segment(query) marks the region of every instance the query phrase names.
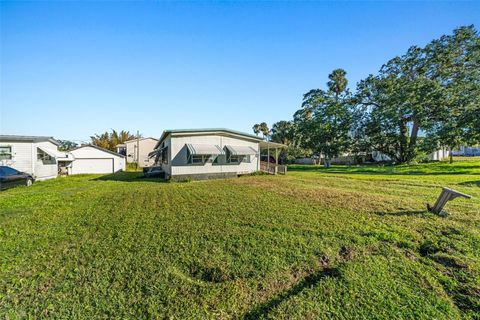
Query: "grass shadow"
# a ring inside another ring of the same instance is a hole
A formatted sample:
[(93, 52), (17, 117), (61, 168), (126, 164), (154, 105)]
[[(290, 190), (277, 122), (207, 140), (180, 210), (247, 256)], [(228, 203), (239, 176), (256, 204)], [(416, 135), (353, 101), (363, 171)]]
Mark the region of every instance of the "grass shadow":
[(464, 186), (475, 186), (480, 187), (480, 180), (476, 181), (467, 181), (459, 183), (457, 184)]
[(325, 168), (320, 165), (289, 165), (288, 170), (292, 172), (311, 172), (335, 174), (362, 174), (404, 176), (407, 175), (424, 175), (428, 176), (443, 175), (458, 175), (467, 174), (476, 175), (480, 174), (480, 166), (475, 163), (471, 163), (467, 164), (463, 163), (456, 163), (451, 165), (447, 163), (439, 162), (438, 163), (428, 164), (404, 165), (389, 165), (371, 164), (355, 165), (350, 167), (345, 165), (333, 165), (329, 168)]
[(244, 315), (243, 319), (248, 320), (258, 319), (266, 317), (269, 313), (283, 302), (288, 300), (291, 297), (301, 293), (304, 289), (309, 288), (316, 285), (323, 279), (328, 277), (337, 278), (341, 276), (340, 271), (336, 268), (325, 268), (306, 277), (287, 291), (281, 293), (277, 296), (256, 307)]
[(424, 215), (430, 213), (426, 210), (402, 210), (404, 211), (388, 212), (379, 212), (381, 211), (373, 212), (377, 215), (382, 216), (417, 216)]
[(148, 178), (145, 177), (142, 172), (118, 172), (116, 173), (110, 174), (99, 177), (93, 179), (91, 180), (98, 181), (108, 181), (131, 182), (150, 182), (163, 183), (167, 183), (168, 181), (160, 177), (156, 177)]

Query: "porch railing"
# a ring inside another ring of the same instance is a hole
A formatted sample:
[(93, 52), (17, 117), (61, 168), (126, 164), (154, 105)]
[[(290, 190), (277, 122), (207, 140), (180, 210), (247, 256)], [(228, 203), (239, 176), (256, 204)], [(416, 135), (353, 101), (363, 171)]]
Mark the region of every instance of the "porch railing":
[(269, 163), (265, 161), (261, 161), (260, 164), (260, 170), (267, 173), (272, 174), (286, 174), (287, 172), (287, 166), (285, 165), (278, 165), (274, 163)]

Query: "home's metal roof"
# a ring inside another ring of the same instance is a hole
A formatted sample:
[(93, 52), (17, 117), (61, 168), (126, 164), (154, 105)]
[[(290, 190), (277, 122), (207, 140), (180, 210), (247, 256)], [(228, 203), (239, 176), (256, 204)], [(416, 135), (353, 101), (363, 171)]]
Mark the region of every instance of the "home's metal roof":
[(255, 135), (246, 133), (239, 131), (234, 130), (225, 128), (202, 128), (198, 129), (172, 129), (163, 131), (163, 132), (155, 148), (156, 149), (165, 138), (170, 134), (194, 134), (199, 133), (197, 134), (208, 133), (221, 133), (233, 135), (242, 136), (254, 140), (259, 141), (263, 140), (261, 138)]
[(60, 145), (60, 143), (52, 137), (44, 136), (35, 136), (15, 135), (0, 135), (0, 142), (42, 142), (49, 141), (55, 144), (56, 145)]

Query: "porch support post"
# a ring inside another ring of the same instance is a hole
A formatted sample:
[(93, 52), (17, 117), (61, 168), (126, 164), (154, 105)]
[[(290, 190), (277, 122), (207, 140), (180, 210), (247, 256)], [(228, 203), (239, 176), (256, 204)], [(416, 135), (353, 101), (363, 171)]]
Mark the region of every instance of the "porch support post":
[(278, 172), (278, 148), (275, 148), (275, 163), (276, 161), (275, 170), (275, 174), (279, 173)]
[(268, 135), (267, 138), (267, 172), (270, 173), (270, 169), (269, 171), (270, 165), (269, 165), (270, 163), (270, 151), (268, 139)]

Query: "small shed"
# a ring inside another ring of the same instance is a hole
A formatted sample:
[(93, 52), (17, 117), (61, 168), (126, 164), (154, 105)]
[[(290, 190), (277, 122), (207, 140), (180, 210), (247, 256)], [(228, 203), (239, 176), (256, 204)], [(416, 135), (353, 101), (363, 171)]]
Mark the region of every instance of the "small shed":
[(66, 166), (67, 174), (109, 174), (125, 170), (126, 166), (125, 156), (94, 145), (85, 145), (69, 151), (73, 156), (74, 160)]

